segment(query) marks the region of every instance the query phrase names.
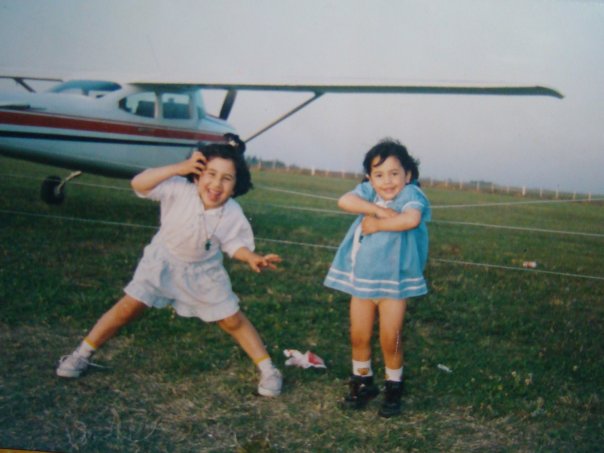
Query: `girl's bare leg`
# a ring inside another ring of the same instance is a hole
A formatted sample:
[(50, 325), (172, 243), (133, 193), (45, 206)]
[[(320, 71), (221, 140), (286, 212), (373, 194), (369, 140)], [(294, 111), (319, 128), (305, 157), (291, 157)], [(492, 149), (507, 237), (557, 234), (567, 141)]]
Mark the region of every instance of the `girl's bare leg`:
[(261, 339), (256, 329), (244, 314), (240, 310), (237, 313), (218, 322), (219, 327), (233, 337), (257, 366), (260, 372), (260, 380), (258, 386), (258, 394), (263, 396), (274, 397), (278, 396), (282, 390), (282, 376), (279, 370), (275, 368)]
[(256, 329), (246, 316), (240, 310), (237, 313), (218, 322), (219, 327), (234, 338), (251, 359), (256, 363), (261, 359), (268, 357), (268, 353)]
[(61, 377), (68, 378), (77, 378), (81, 376), (90, 365), (99, 366), (88, 361), (95, 350), (116, 334), (119, 329), (133, 320), (141, 314), (147, 307), (145, 304), (127, 295), (121, 299), (111, 308), (101, 316), (87, 336), (73, 353), (62, 357), (56, 370), (56, 374)]
[(385, 364), (387, 368), (394, 369), (398, 369), (402, 367), (403, 363), (402, 331), (407, 304), (406, 300), (382, 299), (378, 306), (380, 317), (379, 329), (380, 333), (380, 342)]
[(367, 299), (363, 299), (352, 297), (350, 305), (350, 334), (352, 349), (352, 360), (357, 361), (369, 361), (371, 358), (371, 340), (376, 310), (376, 306), (373, 301)]
[(98, 348), (115, 335), (119, 329), (139, 317), (148, 307), (141, 302), (126, 294), (111, 308), (103, 315), (99, 319), (86, 337), (86, 340)]

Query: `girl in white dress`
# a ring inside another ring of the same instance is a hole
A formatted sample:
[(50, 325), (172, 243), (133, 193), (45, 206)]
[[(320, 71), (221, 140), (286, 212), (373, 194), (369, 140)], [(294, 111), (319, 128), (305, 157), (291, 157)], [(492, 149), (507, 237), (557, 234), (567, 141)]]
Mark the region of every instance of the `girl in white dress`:
[(149, 307), (160, 308), (171, 305), (179, 316), (197, 317), (206, 322), (214, 322), (235, 339), (260, 370), (259, 395), (276, 396), (280, 394), (282, 385), (281, 373), (275, 368), (257, 331), (239, 307), (239, 299), (232, 290), (230, 279), (223, 265), (223, 252), (233, 258), (246, 263), (255, 273), (265, 269), (275, 269), (280, 257), (274, 254), (260, 255), (254, 252), (255, 245), (252, 229), (240, 206), (233, 198), (247, 192), (252, 186), (250, 173), (243, 156), (245, 144), (232, 134), (226, 134), (227, 144), (214, 144), (203, 147), (193, 153), (189, 159), (175, 164), (146, 170), (134, 177), (131, 184), (137, 196), (161, 202), (161, 227), (145, 250), (131, 281), (124, 289), (125, 295), (101, 317), (76, 350), (71, 354), (62, 358), (56, 371), (58, 376), (77, 379), (91, 364), (90, 359), (95, 351), (117, 333), (119, 329), (134, 320)]

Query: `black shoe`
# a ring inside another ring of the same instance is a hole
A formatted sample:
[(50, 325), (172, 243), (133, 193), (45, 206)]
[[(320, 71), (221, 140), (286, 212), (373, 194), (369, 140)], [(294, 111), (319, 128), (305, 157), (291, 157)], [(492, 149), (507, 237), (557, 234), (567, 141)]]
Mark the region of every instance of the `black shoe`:
[(387, 418), (401, 414), (401, 401), (403, 389), (403, 382), (386, 381), (385, 388), (384, 400), (379, 411), (379, 415), (386, 418)]
[(345, 397), (343, 402), (345, 407), (356, 409), (362, 409), (368, 402), (379, 394), (379, 389), (373, 382), (373, 376), (358, 376), (354, 375), (350, 377), (349, 386), (349, 393)]

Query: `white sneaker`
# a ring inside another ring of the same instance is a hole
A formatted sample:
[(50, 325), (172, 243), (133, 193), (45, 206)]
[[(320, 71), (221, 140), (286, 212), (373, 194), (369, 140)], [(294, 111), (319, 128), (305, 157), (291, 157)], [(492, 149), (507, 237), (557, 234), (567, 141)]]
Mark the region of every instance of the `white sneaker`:
[(77, 378), (90, 366), (101, 368), (103, 367), (90, 361), (86, 358), (78, 354), (75, 351), (69, 355), (61, 357), (59, 364), (56, 370), (56, 374), (61, 377), (72, 378)]
[(282, 377), (281, 373), (278, 369), (273, 367), (271, 371), (261, 376), (260, 381), (258, 387), (258, 393), (263, 396), (274, 397), (279, 396), (281, 392), (282, 386)]

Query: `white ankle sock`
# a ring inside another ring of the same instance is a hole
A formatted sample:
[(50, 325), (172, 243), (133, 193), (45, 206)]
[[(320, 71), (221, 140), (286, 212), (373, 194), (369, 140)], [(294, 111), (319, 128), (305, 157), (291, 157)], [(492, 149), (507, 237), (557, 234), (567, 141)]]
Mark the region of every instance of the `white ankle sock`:
[(258, 368), (263, 375), (272, 371), (274, 367), (273, 363), (270, 357), (265, 358), (258, 362), (256, 364)]
[(358, 361), (352, 360), (353, 375), (371, 377), (369, 376), (373, 376), (371, 360), (365, 361)]
[(402, 367), (398, 369), (391, 369), (386, 367), (385, 370), (386, 376), (386, 380), (391, 381), (399, 382), (402, 381), (403, 373), (403, 367)]
[(95, 351), (96, 351), (96, 347), (94, 346), (85, 339), (84, 339), (77, 349), (76, 350), (76, 354), (80, 355), (82, 357), (86, 358), (90, 358)]

